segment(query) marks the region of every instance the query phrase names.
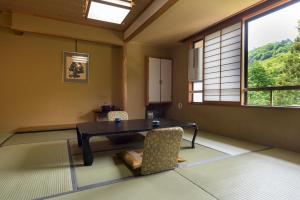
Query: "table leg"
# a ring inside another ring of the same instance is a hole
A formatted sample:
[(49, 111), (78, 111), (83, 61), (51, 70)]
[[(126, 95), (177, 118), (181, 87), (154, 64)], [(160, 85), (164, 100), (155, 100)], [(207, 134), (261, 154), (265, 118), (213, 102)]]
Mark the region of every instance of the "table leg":
[(87, 166), (91, 166), (93, 162), (93, 157), (89, 142), (90, 137), (86, 135), (83, 134), (81, 138), (82, 138), (82, 145), (83, 157), (84, 165)]
[(193, 137), (192, 142), (192, 148), (195, 148), (195, 140), (198, 132), (198, 128), (196, 124), (194, 124), (194, 128), (195, 128)]
[(82, 145), (82, 140), (81, 135), (77, 127), (76, 126), (77, 136), (78, 146), (81, 147)]

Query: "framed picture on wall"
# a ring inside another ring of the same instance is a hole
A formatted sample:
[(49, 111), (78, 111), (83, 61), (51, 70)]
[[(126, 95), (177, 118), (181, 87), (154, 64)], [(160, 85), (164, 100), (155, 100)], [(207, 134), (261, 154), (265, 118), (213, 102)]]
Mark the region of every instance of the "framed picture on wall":
[(64, 51), (63, 54), (64, 63), (63, 70), (63, 76), (64, 82), (73, 82), (86, 83), (88, 82), (89, 74), (89, 55), (85, 53), (72, 52), (68, 52)]

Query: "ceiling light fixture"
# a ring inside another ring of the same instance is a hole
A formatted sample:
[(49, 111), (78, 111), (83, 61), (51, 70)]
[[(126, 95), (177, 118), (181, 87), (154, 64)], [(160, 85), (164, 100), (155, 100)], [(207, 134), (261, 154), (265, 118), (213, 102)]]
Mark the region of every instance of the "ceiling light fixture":
[(112, 23), (121, 24), (129, 13), (132, 7), (133, 7), (133, 3), (132, 0), (90, 0), (87, 8), (86, 17), (89, 19), (98, 20)]

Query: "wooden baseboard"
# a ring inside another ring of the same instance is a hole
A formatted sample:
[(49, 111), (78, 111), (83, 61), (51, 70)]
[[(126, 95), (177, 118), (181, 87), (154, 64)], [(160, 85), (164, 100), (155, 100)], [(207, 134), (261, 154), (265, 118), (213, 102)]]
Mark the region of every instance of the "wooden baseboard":
[(22, 127), (16, 130), (15, 133), (16, 134), (28, 133), (33, 132), (39, 132), (52, 131), (65, 130), (74, 129), (76, 128), (76, 124), (66, 124), (62, 125), (50, 125), (40, 126), (26, 127)]

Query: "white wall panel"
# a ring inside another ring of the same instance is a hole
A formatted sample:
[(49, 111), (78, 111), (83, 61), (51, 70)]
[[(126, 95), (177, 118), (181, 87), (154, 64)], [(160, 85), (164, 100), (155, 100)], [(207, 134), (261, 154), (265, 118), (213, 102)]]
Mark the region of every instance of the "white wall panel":
[(151, 102), (155, 103), (160, 102), (160, 59), (156, 58), (149, 58), (148, 81), (148, 102), (151, 103)]
[(172, 88), (172, 61), (170, 60), (165, 59), (161, 59), (161, 102), (171, 102), (172, 98), (172, 92), (171, 94)]

